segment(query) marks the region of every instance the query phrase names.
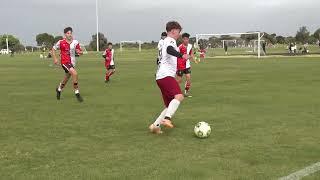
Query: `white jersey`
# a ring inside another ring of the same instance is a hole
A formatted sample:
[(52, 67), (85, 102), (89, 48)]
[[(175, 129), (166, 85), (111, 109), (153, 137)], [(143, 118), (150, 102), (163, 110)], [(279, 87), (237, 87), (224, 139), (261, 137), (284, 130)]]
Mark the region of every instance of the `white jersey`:
[[(191, 55), (190, 54), (190, 53), (192, 50), (192, 45), (190, 44), (188, 44), (187, 49), (187, 54)], [(190, 68), (191, 66), (190, 60), (189, 58), (186, 62), (186, 68)]]
[(178, 50), (178, 46), (177, 48), (176, 40), (170, 37), (168, 37), (163, 40), (163, 44), (162, 45), (161, 50), (159, 50), (159, 62), (158, 69), (156, 75), (156, 80), (162, 79), (166, 77), (175, 77), (177, 69), (177, 57), (170, 55), (167, 52), (167, 47), (172, 46), (177, 52)]
[(160, 59), (160, 55), (161, 53), (160, 52), (162, 49), (164, 41), (163, 39), (160, 39), (158, 43), (158, 46), (157, 47), (159, 52), (158, 55), (158, 59)]

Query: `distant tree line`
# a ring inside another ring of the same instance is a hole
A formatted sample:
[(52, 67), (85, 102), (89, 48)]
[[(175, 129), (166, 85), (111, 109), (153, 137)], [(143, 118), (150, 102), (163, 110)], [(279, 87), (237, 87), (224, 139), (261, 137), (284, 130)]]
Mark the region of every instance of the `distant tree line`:
[[(297, 43), (304, 44), (306, 43), (311, 44), (315, 44), (320, 41), (320, 28), (313, 33), (308, 30), (306, 26), (301, 26), (297, 31), (295, 36), (290, 36), (286, 37), (272, 33), (271, 34), (264, 32), (263, 40), (270, 44), (284, 44)], [(26, 50), (30, 51), (37, 48), (37, 47), (28, 46), (24, 47), (18, 38), (12, 35), (0, 35), (0, 49), (6, 49), (6, 39), (8, 36), (9, 44), (9, 48), (15, 51), (22, 51)], [(206, 46), (210, 43), (212, 47), (214, 47), (221, 43), (221, 40), (241, 39), (249, 43), (252, 40), (257, 39), (256, 35), (241, 35), (240, 37), (236, 37), (225, 35), (226, 36), (215, 37), (211, 37), (207, 39), (200, 39), (199, 43), (204, 46)], [(62, 36), (55, 36), (51, 34), (47, 33), (39, 33), (36, 37), (37, 46), (43, 48), (49, 49), (57, 42), (63, 38)], [(99, 32), (99, 50), (101, 51), (107, 48), (108, 40), (104, 34)], [(84, 47), (89, 51), (96, 51), (96, 34), (93, 34), (90, 43)], [(143, 49), (153, 49), (157, 47), (157, 42), (152, 41), (150, 42), (145, 42), (141, 45)], [(138, 44), (125, 44), (126, 48), (138, 48)], [(196, 38), (191, 36), (190, 43), (196, 43)], [(119, 43), (114, 43), (114, 48), (119, 48)], [(179, 39), (177, 44), (181, 43), (181, 39)]]
[[(274, 45), (275, 44), (288, 44), (293, 43), (304, 44), (308, 43), (309, 44), (314, 44), (319, 43), (320, 37), (320, 28), (313, 33), (313, 34), (309, 32), (306, 26), (303, 26), (299, 28), (294, 37), (290, 36), (287, 37), (283, 36), (279, 36), (274, 33), (270, 34), (266, 32), (260, 33), (265, 35), (262, 38), (266, 43)], [(239, 37), (235, 37), (227, 35), (225, 35), (218, 37), (212, 36), (214, 37), (210, 37), (207, 39), (200, 39), (199, 42), (200, 45), (206, 47), (210, 44), (212, 48), (213, 47), (217, 47), (221, 45), (221, 41), (224, 40), (236, 40), (234, 39), (242, 40), (248, 43), (253, 40), (257, 40), (257, 35), (255, 34), (244, 34)]]

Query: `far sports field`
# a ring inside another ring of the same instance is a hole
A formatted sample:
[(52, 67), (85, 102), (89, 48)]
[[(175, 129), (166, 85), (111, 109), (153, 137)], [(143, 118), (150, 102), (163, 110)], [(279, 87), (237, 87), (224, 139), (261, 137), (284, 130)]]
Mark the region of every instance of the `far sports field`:
[[(174, 119), (176, 129), (168, 130), (159, 136), (148, 133), (148, 126), (156, 117), (163, 106), (160, 93), (154, 79), (156, 51), (150, 50), (137, 51), (131, 50), (116, 54), (116, 73), (109, 84), (104, 84), (104, 64), (101, 55), (92, 52), (80, 58), (78, 63), (79, 83), (84, 102), (79, 104), (75, 98), (70, 83), (64, 91), (60, 102), (55, 99), (55, 89), (63, 74), (61, 67), (53, 66), (50, 60), (39, 59), (39, 53), (20, 55), (14, 57), (0, 56), (0, 179), (8, 180), (45, 179), (49, 180), (64, 179), (73, 180), (85, 179), (162, 179), (166, 180), (177, 179), (186, 180), (239, 179), (277, 179), (295, 172), (320, 161), (320, 120), (320, 103), (319, 99), (320, 81), (320, 56), (273, 56), (260, 59), (249, 57), (211, 57), (199, 64), (192, 64), (192, 97), (183, 102)], [(200, 121), (206, 121), (211, 125), (212, 133), (208, 139), (198, 139), (193, 134), (194, 125)], [(315, 172), (304, 179), (320, 179), (320, 172)]]

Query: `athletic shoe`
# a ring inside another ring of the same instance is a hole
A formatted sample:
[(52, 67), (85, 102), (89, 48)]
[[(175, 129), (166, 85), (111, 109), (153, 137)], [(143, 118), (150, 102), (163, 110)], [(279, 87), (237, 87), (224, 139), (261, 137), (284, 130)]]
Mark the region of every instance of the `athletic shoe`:
[(161, 125), (162, 125), (168, 128), (174, 128), (174, 126), (171, 121), (172, 120), (170, 120), (165, 119), (161, 121)]
[(83, 99), (79, 93), (78, 93), (74, 95), (76, 96), (76, 97), (79, 102), (83, 102)]
[(60, 100), (61, 95), (61, 91), (58, 91), (58, 88), (56, 88), (56, 96), (57, 100)]
[(160, 127), (158, 127), (153, 124), (152, 123), (149, 127), (150, 132), (156, 134), (161, 134), (164, 132), (162, 132)]

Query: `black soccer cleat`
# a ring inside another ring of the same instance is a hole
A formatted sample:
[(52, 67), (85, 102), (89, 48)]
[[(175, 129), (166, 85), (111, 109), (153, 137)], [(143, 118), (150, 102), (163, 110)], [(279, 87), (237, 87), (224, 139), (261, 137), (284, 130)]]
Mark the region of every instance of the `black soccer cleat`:
[(57, 100), (60, 100), (61, 95), (61, 91), (58, 91), (58, 88), (56, 88), (56, 96)]
[(76, 97), (79, 102), (83, 102), (83, 99), (79, 93), (78, 93), (74, 95), (76, 96)]

